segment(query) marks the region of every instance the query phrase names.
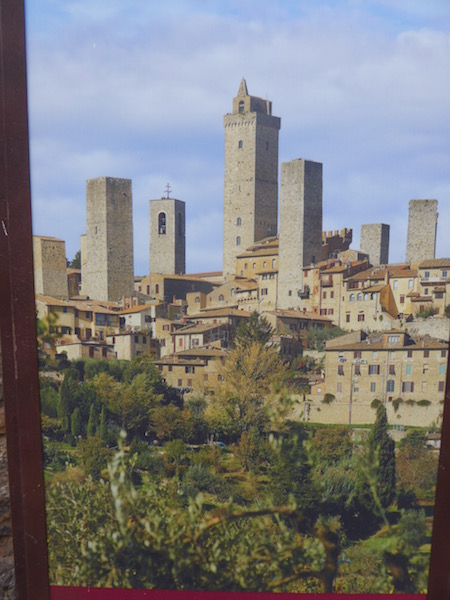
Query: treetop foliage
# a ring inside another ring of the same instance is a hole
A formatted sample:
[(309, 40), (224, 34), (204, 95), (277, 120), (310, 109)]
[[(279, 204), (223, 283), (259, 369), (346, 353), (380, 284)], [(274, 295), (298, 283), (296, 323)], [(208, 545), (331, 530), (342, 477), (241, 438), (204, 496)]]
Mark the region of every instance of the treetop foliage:
[(235, 346), (240, 346), (247, 347), (255, 343), (264, 346), (269, 343), (274, 331), (272, 327), (265, 317), (260, 315), (257, 311), (253, 311), (249, 319), (243, 319), (239, 325), (235, 337), (234, 342)]

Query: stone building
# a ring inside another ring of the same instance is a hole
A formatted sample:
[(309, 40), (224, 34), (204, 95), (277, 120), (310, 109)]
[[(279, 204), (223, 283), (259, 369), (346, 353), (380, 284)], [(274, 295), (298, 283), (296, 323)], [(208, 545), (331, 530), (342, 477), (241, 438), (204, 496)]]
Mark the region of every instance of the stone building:
[(185, 274), (185, 201), (169, 198), (169, 190), (167, 196), (156, 200), (150, 200), (150, 258), (149, 273), (161, 273), (171, 275), (176, 274), (180, 275)]
[(278, 135), (281, 119), (272, 115), (272, 103), (268, 100), (249, 95), (246, 82), (242, 79), (237, 96), (233, 100), (233, 112), (224, 116), (225, 140), (224, 203), (223, 272), (225, 277), (235, 273), (235, 260), (237, 255), (257, 241), (277, 234), (278, 155)]
[(40, 236), (33, 236), (33, 253), (35, 293), (61, 298), (68, 298), (68, 289), (67, 270), (65, 244), (63, 240), (54, 237)]
[(278, 307), (286, 309), (291, 308), (299, 308), (301, 304), (301, 293), (303, 289), (303, 267), (320, 261), (322, 256), (322, 164), (301, 159), (297, 159), (281, 165), (279, 253), (278, 278)]
[(389, 246), (390, 226), (382, 223), (376, 224), (365, 224), (361, 225), (361, 233), (360, 248), (362, 252), (368, 255), (370, 263), (375, 266), (388, 264), (389, 260)]
[(403, 331), (392, 330), (368, 335), (362, 332), (354, 332), (327, 342), (325, 355), (326, 391), (332, 396), (329, 406), (322, 402), (320, 407), (323, 414), (313, 416), (311, 420), (321, 420), (325, 418), (330, 422), (343, 423), (368, 423), (374, 420), (375, 412), (372, 407), (373, 400), (377, 400), (386, 406), (389, 422), (411, 426), (429, 426), (437, 422), (442, 414), (442, 403), (444, 399), (447, 361), (448, 343), (430, 338), (414, 339)]
[(406, 262), (413, 264), (429, 259), (435, 259), (435, 254), (438, 215), (437, 210), (438, 201), (433, 199), (427, 199), (425, 200), (410, 200), (409, 205), (408, 234), (407, 239)]
[(86, 239), (81, 243), (82, 259), (82, 293), (97, 300), (122, 301), (132, 295), (134, 287), (133, 258), (133, 236), (131, 180), (106, 177), (101, 177), (94, 179), (88, 180), (86, 184)]

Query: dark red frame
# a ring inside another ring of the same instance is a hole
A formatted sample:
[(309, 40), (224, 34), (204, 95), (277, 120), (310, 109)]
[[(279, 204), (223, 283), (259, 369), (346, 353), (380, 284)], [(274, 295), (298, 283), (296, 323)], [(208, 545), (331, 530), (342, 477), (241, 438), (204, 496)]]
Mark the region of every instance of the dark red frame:
[[(24, 10), (23, 0), (0, 0), (0, 96), (1, 100), (0, 153), (0, 326), (3, 362), (3, 378), (15, 567), (18, 600), (80, 600), (84, 598), (95, 600), (137, 600), (143, 598), (157, 598), (161, 600), (220, 600), (231, 595), (219, 592), (180, 592), (140, 590), (107, 590), (60, 587), (48, 588), (47, 551), (40, 423), (33, 274), (27, 99)], [(431, 557), (428, 600), (450, 600), (450, 420), (449, 407), (445, 406)], [(310, 595), (234, 593), (232, 598), (250, 600), (257, 599), (312, 597)], [(423, 595), (340, 595), (339, 598), (380, 600), (384, 598), (423, 599)], [(450, 403), (450, 356), (449, 352), (445, 404)], [(337, 596), (318, 594), (316, 598), (333, 598)]]

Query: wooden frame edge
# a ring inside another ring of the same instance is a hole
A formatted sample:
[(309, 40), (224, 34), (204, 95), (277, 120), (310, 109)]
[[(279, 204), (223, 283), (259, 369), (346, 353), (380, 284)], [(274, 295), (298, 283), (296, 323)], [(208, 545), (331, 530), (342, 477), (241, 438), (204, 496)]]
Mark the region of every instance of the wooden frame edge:
[(0, 96), (1, 100), (0, 153), (0, 323), (3, 369), (3, 382), (14, 554), (17, 600), (45, 599), (49, 597), (44, 491), (40, 426), (37, 352), (33, 275), (28, 129), (24, 0), (0, 0)]

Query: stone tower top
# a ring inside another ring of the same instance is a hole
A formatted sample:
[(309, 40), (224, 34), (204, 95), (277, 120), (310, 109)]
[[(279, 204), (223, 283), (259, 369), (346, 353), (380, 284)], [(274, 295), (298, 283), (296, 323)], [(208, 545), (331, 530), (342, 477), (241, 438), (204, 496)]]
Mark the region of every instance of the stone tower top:
[(233, 110), (232, 114), (243, 114), (251, 112), (261, 113), (267, 115), (272, 115), (272, 102), (258, 97), (249, 95), (245, 78), (242, 78), (237, 95), (233, 100)]
[(237, 95), (240, 97), (243, 96), (248, 96), (248, 90), (245, 78), (242, 78)]

